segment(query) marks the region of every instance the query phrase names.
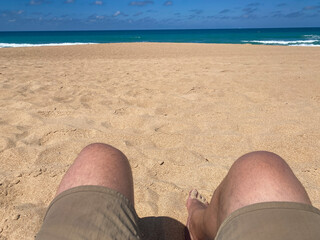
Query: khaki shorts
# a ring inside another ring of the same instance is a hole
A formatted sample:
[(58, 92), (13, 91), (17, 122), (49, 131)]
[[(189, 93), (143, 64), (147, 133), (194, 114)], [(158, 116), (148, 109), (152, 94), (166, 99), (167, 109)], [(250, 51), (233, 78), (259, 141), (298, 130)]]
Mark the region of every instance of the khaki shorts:
[[(141, 233), (139, 229), (139, 219), (132, 204), (121, 194), (111, 189), (99, 186), (82, 186), (67, 190), (56, 197), (50, 205), (45, 216), (43, 224), (36, 238), (38, 240), (96, 240), (100, 239), (107, 240), (122, 240), (141, 239)], [(298, 203), (278, 202), (268, 202), (266, 203), (260, 203), (244, 207), (231, 214), (222, 224), (215, 239), (216, 240), (299, 240), (305, 239), (310, 240), (320, 240), (320, 211), (312, 206)], [(183, 235), (177, 240), (184, 239)]]
[(96, 240), (100, 239), (107, 240), (124, 239), (132, 240), (141, 239), (138, 224), (138, 217), (133, 206), (129, 200), (117, 191), (101, 186), (80, 186), (65, 191), (58, 195), (50, 204), (44, 219), (43, 224), (36, 238), (38, 240)]
[(215, 240), (320, 240), (320, 211), (312, 206), (300, 203), (286, 202), (265, 202), (247, 206), (235, 211), (224, 221), (220, 227)]

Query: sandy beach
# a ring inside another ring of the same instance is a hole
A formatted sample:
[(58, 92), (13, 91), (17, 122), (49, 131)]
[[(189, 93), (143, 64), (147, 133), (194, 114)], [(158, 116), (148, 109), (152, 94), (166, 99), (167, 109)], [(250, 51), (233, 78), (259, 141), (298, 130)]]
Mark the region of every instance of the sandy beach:
[(187, 217), (185, 204), (189, 190), (196, 187), (208, 200), (236, 158), (250, 151), (263, 150), (275, 152), (286, 160), (305, 187), (315, 207), (320, 208), (320, 47), (294, 47), (238, 45), (151, 43), (93, 45), (0, 49), (0, 240), (33, 239), (40, 227), (43, 217), (63, 175), (82, 148), (93, 142), (104, 142), (119, 148), (129, 159), (133, 172), (135, 192), (135, 206), (147, 239), (184, 239), (184, 227)]

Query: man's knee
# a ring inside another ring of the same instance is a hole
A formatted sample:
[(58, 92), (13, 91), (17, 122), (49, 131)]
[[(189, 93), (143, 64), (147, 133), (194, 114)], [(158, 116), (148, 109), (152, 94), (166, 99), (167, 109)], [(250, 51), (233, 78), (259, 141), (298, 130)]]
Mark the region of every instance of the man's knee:
[(282, 180), (295, 177), (291, 169), (287, 163), (278, 155), (274, 153), (265, 151), (258, 151), (256, 152), (251, 152), (244, 155), (237, 160), (232, 166), (231, 171), (238, 175), (255, 182), (263, 184), (271, 183), (276, 181), (279, 184), (281, 184), (280, 180)]
[(243, 182), (247, 182), (249, 185), (257, 187), (268, 187), (283, 186), (288, 185), (295, 183), (297, 179), (288, 164), (281, 157), (274, 153), (265, 151), (259, 151), (255, 152), (252, 152), (244, 155), (237, 160), (232, 167), (231, 171), (239, 176)]
[(265, 179), (269, 177), (273, 178), (277, 175), (293, 174), (288, 164), (278, 155), (274, 153), (265, 151), (257, 151), (255, 152), (251, 152), (242, 156), (236, 161), (232, 167), (239, 171), (244, 172), (248, 174), (249, 172), (254, 175), (258, 175), (261, 178)]
[(275, 201), (289, 201), (310, 203), (304, 188), (300, 182), (296, 177), (289, 166), (281, 157), (274, 153), (263, 151), (251, 152), (241, 157), (235, 162), (230, 171), (230, 179), (232, 179), (232, 185), (233, 187), (237, 186), (237, 190), (233, 189), (239, 194), (239, 197), (246, 201), (254, 203), (254, 202)]
[(103, 186), (114, 189), (124, 194), (129, 199), (133, 202), (132, 183), (132, 175), (129, 162), (123, 153), (119, 150), (109, 145), (101, 143), (94, 143), (85, 147), (79, 154), (72, 165), (70, 167), (62, 180), (57, 193), (58, 194), (68, 189), (79, 186), (86, 185), (92, 185)]
[(122, 152), (116, 148), (110, 145), (103, 143), (92, 143), (84, 147), (80, 153), (87, 154), (94, 154), (98, 153), (103, 154), (122, 154)]
[(102, 143), (92, 143), (83, 148), (79, 155), (77, 159), (82, 159), (90, 164), (91, 164), (95, 161), (122, 161), (120, 160), (127, 162), (127, 158), (126, 157), (121, 151), (114, 147), (110, 145)]

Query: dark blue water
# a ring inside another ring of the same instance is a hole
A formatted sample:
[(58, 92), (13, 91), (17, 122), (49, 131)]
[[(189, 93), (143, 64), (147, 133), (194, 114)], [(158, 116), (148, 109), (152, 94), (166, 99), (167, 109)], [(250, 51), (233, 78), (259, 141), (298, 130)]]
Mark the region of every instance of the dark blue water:
[(320, 28), (283, 28), (281, 29), (229, 29), (197, 30), (148, 30), (126, 31), (65, 31), (31, 32), (0, 32), (0, 47), (20, 47), (48, 45), (68, 45), (77, 44), (100, 43), (139, 42), (164, 42), (187, 43), (215, 43), (238, 44), (253, 44), (299, 46), (320, 46)]

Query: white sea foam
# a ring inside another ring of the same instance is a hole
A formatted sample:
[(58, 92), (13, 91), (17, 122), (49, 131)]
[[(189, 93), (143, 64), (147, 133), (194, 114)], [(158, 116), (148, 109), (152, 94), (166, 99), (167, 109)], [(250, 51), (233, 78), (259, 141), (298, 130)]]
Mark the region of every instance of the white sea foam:
[(291, 45), (288, 46), (300, 46), (313, 47), (320, 47), (320, 45), (310, 44), (295, 44)]
[(94, 43), (82, 43), (78, 42), (76, 43), (59, 43), (41, 44), (29, 44), (23, 43), (19, 44), (15, 43), (0, 43), (0, 48), (8, 48), (25, 47), (31, 47), (48, 46), (62, 46), (75, 45), (79, 45), (96, 44)]
[(320, 40), (320, 35), (305, 35), (303, 36), (309, 38), (313, 39)]
[(293, 41), (271, 40), (267, 41), (257, 40), (253, 40), (251, 41), (243, 41), (241, 42), (252, 43), (258, 43), (268, 45), (279, 45), (296, 46), (320, 46), (320, 45), (314, 44), (312, 44), (320, 41), (316, 40), (297, 40)]
[(254, 40), (250, 41), (242, 41), (245, 42), (259, 43), (266, 44), (275, 44), (284, 45), (293, 44), (297, 44), (302, 43), (300, 44), (313, 43), (318, 41), (316, 40), (304, 40), (288, 41), (278, 41), (274, 40), (266, 41), (257, 40)]

